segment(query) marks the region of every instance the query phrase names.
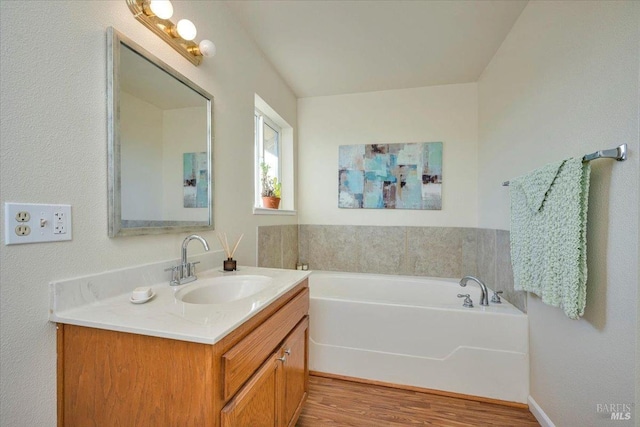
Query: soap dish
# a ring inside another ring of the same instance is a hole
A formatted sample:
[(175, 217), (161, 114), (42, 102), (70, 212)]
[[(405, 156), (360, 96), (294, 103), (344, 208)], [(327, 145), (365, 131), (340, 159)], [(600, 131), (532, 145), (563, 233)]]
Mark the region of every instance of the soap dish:
[(138, 299), (133, 299), (133, 297), (130, 297), (130, 302), (134, 304), (142, 304), (147, 302), (153, 298), (156, 294), (152, 291), (150, 296), (146, 297), (148, 298)]

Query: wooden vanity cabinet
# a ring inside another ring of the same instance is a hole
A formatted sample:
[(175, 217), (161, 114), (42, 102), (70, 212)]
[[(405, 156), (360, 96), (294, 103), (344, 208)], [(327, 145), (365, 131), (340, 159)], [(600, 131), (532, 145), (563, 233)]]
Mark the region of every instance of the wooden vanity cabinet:
[(308, 327), (309, 289), (305, 280), (213, 345), (202, 344), (64, 324), (58, 324), (58, 426), (109, 426), (138, 425), (142, 426), (269, 427), (295, 426), (308, 392)]
[(282, 408), (281, 426), (294, 426), (300, 414), (303, 405), (306, 400), (308, 391), (308, 358), (309, 322), (307, 316), (296, 328), (289, 336), (282, 347), (283, 354), (280, 355), (285, 359), (282, 363), (281, 371), (283, 399)]
[(275, 352), (254, 375), (251, 379), (221, 411), (221, 427), (239, 426), (268, 427), (278, 426), (279, 407), (281, 403), (279, 390), (281, 386), (281, 366)]
[(259, 427), (276, 426), (294, 426), (307, 396), (308, 368), (307, 360), (308, 336), (308, 317), (305, 317), (289, 335), (277, 352), (273, 353), (227, 405), (222, 410), (221, 427), (243, 426)]

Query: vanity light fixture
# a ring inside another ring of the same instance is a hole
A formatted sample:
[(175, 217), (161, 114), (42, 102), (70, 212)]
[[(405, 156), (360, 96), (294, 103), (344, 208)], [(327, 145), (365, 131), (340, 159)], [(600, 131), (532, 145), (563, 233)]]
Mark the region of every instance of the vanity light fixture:
[(209, 57), (215, 55), (216, 49), (215, 44), (209, 40), (203, 40), (199, 43), (194, 42), (197, 32), (195, 25), (187, 19), (182, 19), (178, 21), (177, 25), (169, 20), (173, 15), (173, 6), (170, 0), (126, 0), (128, 6), (135, 18), (161, 38), (182, 55), (197, 66), (201, 63), (203, 56)]
[(187, 19), (182, 19), (177, 22), (176, 29), (177, 34), (185, 40), (191, 41), (195, 39), (197, 32), (195, 25)]
[(145, 10), (145, 14), (150, 15), (155, 14), (158, 18), (167, 20), (171, 18), (173, 14), (173, 7), (170, 0), (151, 0), (153, 1), (143, 3), (143, 7), (148, 6), (151, 13)]

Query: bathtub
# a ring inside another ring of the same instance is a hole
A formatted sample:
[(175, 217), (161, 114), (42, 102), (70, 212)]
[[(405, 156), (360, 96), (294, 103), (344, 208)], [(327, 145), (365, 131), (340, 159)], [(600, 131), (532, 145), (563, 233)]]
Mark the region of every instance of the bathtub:
[[(458, 285), (457, 280), (415, 277), (326, 272), (313, 272), (309, 279), (310, 293), (310, 333), (309, 366), (316, 373), (350, 377), (365, 380), (511, 402), (526, 403), (529, 392), (528, 321), (526, 315), (503, 299), (503, 303), (480, 306), (480, 288), (470, 281), (465, 289)], [(457, 298), (458, 293), (471, 294), (474, 304), (473, 308), (462, 308), (463, 299)]]

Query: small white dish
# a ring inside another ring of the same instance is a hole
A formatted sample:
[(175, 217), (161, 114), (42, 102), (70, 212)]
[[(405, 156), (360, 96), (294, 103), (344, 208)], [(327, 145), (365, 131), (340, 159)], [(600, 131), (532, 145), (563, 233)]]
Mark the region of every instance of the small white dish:
[(147, 298), (151, 296), (152, 292), (152, 291), (151, 287), (147, 286), (142, 286), (144, 287), (138, 287), (133, 290), (132, 294), (132, 298), (136, 300), (146, 299)]
[(155, 292), (151, 291), (151, 295), (148, 296), (148, 297), (140, 299), (135, 299), (132, 297), (130, 297), (130, 302), (134, 304), (142, 304), (147, 302), (153, 298), (156, 295)]

